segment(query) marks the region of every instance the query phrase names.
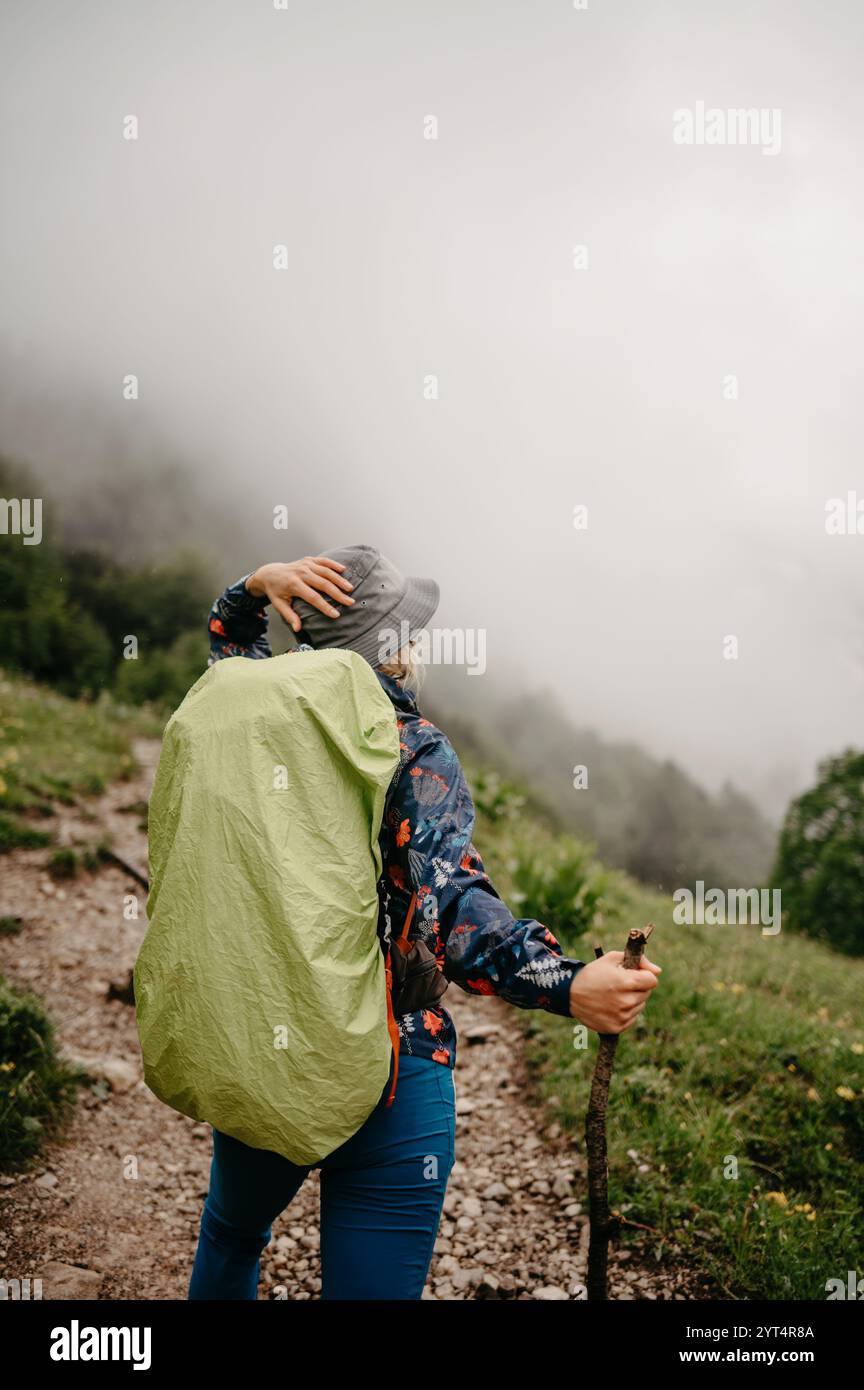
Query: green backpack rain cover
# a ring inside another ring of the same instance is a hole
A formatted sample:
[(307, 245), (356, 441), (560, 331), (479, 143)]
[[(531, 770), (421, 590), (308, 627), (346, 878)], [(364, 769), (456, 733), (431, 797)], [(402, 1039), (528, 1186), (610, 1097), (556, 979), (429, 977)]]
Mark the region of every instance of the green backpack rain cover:
[(149, 809), (151, 885), (148, 901), (149, 926), (133, 971), (137, 1020), (146, 1084), (165, 1104), (257, 1148), (272, 1150), (298, 1164), (315, 1164), (354, 1134), (373, 1110), (388, 1079), (391, 1055), (383, 956), (377, 935), (380, 828), (386, 792), (398, 764), (399, 746), (394, 709), (368, 663), (350, 650), (329, 649), (256, 660), (238, 657), (217, 661), (191, 688), (166, 727)]

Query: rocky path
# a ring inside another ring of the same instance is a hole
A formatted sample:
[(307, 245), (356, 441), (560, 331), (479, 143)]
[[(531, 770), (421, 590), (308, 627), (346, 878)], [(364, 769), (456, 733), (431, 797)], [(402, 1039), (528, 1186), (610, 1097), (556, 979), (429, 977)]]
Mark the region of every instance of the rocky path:
[[(115, 866), (58, 885), (47, 876), (45, 850), (15, 852), (0, 859), (0, 913), (25, 919), (20, 935), (0, 938), (0, 968), (15, 985), (32, 989), (48, 1004), (64, 1052), (86, 1063), (93, 1084), (82, 1091), (63, 1142), (46, 1148), (39, 1165), (27, 1175), (0, 1178), (0, 1276), (42, 1278), (44, 1298), (184, 1299), (209, 1172), (210, 1129), (168, 1110), (142, 1084), (133, 1009), (111, 991), (130, 971), (146, 927), (144, 890)], [(458, 1029), (457, 1094), (457, 1153), (426, 1293), (429, 1299), (519, 1298), (576, 1299), (585, 1271), (587, 1239), (581, 1154), (550, 1126), (530, 1099), (519, 1031), (511, 1009), (494, 999), (471, 999), (452, 986), (446, 997)], [(60, 808), (60, 843), (95, 843), (109, 830), (115, 851), (132, 865), (146, 870), (146, 837), (140, 822), (158, 752), (158, 742), (142, 741), (135, 748), (142, 769), (132, 781), (115, 784), (86, 809)], [(278, 1222), (262, 1263), (261, 1297), (314, 1300), (320, 1292), (317, 1218), (318, 1182), (314, 1173)], [(612, 1263), (611, 1295), (617, 1299), (693, 1297), (685, 1281), (651, 1267), (636, 1268), (623, 1251)]]

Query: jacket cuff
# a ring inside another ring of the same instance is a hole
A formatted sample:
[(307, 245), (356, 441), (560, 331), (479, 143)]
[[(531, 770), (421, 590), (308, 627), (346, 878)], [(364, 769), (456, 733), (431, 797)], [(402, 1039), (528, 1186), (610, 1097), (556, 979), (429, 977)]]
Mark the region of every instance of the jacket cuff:
[(563, 978), (543, 991), (548, 997), (548, 1002), (543, 1005), (545, 1011), (563, 1017), (570, 1017), (570, 990), (573, 978), (586, 963), (565, 957), (556, 957), (556, 964), (567, 972)]
[(255, 610), (265, 608), (270, 602), (266, 594), (258, 596), (252, 594), (246, 587), (246, 581), (254, 571), (250, 571), (227, 590), (227, 594), (230, 595), (233, 604), (238, 607), (248, 607)]

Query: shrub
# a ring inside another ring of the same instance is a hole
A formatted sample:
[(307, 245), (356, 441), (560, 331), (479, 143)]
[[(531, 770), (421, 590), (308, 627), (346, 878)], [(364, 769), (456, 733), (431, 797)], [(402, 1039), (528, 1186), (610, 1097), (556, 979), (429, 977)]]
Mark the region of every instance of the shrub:
[(134, 705), (149, 702), (168, 713), (179, 705), (189, 689), (205, 671), (208, 652), (206, 633), (202, 630), (182, 634), (167, 648), (143, 649), (136, 660), (122, 660), (119, 666), (116, 683), (117, 697)]
[(7, 1170), (23, 1166), (38, 1151), (44, 1132), (55, 1130), (73, 1098), (79, 1076), (56, 1057), (53, 1028), (40, 1001), (31, 995), (17, 993), (0, 975), (0, 1169)]
[(840, 756), (820, 764), (818, 784), (791, 804), (781, 833), (774, 877), (782, 891), (784, 915), (789, 926), (821, 940), (849, 955), (864, 956), (864, 754), (850, 749)]
[(518, 846), (511, 870), (512, 889), (508, 897), (514, 911), (522, 917), (534, 918), (547, 926), (558, 939), (581, 935), (595, 925), (609, 881), (593, 859), (591, 848), (563, 835), (546, 840), (539, 846), (524, 844)]

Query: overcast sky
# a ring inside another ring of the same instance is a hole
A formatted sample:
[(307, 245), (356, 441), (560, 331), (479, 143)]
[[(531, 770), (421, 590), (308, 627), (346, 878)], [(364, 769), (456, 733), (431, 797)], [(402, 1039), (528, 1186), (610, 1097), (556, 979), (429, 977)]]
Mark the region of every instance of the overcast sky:
[[(210, 495), (265, 527), (273, 505), (286, 503), (317, 544), (376, 543), (406, 570), (439, 578), (442, 625), (485, 628), (489, 679), (556, 687), (576, 721), (674, 758), (712, 787), (729, 775), (769, 806), (811, 777), (817, 758), (864, 739), (864, 536), (825, 534), (825, 501), (864, 489), (861, 443), (862, 179), (862, 6), (853, 2), (636, 3), (494, 0), (289, 2), (282, 12), (269, 0), (41, 0), (0, 9), (0, 140), (3, 405), (8, 416), (0, 447), (36, 454), (51, 414), (77, 402), (94, 429), (169, 439), (207, 479)], [(779, 146), (675, 143), (673, 112), (705, 107), (780, 111)], [(141, 399), (122, 401), (122, 378), (137, 373)], [(249, 566), (282, 555), (278, 532), (265, 553), (249, 555)], [(575, 505), (588, 505), (588, 530), (573, 529)], [(274, 245), (287, 246), (288, 269), (273, 269)], [(126, 116), (138, 117), (138, 140), (122, 138)], [(726, 636), (739, 638), (738, 660), (723, 658)], [(438, 400), (423, 396), (427, 376), (438, 377)], [(587, 247), (587, 268), (574, 267), (574, 246)]]

